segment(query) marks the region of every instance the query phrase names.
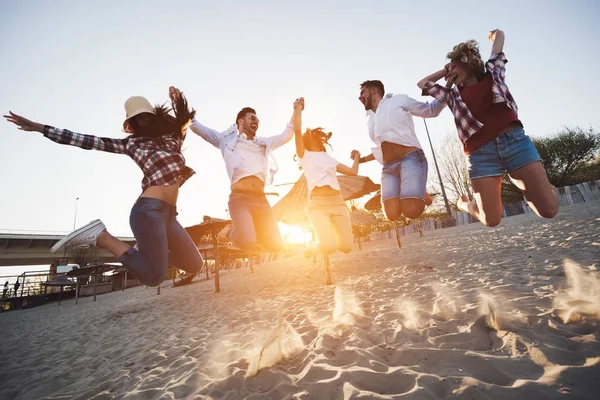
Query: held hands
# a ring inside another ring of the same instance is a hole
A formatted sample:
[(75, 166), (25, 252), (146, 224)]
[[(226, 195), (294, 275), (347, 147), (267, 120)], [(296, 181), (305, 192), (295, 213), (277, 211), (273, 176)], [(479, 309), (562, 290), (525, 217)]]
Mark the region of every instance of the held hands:
[(9, 115), (4, 115), (7, 121), (13, 123), (18, 126), (18, 130), (29, 131), (34, 131), (43, 132), (43, 125), (32, 121), (25, 118), (16, 114), (9, 110)]
[(354, 161), (358, 159), (360, 159), (360, 152), (357, 150), (353, 150), (351, 153), (350, 158)]
[(303, 111), (304, 109), (304, 98), (302, 97), (295, 99), (293, 106), (294, 110)]

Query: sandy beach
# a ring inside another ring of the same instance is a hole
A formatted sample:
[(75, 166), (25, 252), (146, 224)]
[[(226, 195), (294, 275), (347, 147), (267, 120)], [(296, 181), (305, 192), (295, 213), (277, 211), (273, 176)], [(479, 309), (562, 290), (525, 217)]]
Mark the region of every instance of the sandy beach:
[(554, 220), (543, 220), (532, 214), (507, 218), (493, 230), (476, 224), (403, 237), (403, 249), (396, 249), (394, 240), (365, 243), (363, 250), (332, 257), (333, 286), (325, 286), (322, 266), (300, 256), (257, 266), (254, 275), (247, 268), (221, 273), (221, 293), (215, 295), (213, 280), (176, 288), (165, 282), (159, 297), (153, 288), (141, 287), (83, 300), (0, 314), (0, 397), (4, 399), (318, 399), (598, 399), (600, 387), (600, 201), (562, 208)]

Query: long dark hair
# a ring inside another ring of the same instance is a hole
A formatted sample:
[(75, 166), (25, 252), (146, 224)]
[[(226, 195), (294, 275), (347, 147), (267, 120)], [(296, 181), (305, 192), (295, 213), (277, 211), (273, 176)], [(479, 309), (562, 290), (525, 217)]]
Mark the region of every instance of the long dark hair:
[(309, 145), (312, 144), (317, 146), (319, 150), (325, 152), (326, 150), (325, 146), (328, 146), (331, 150), (332, 148), (328, 141), (332, 137), (332, 132), (325, 133), (322, 127), (318, 127), (313, 129), (307, 128), (303, 136), (304, 148), (313, 147)]
[[(137, 137), (156, 138), (166, 136), (183, 137), (196, 112), (195, 109), (189, 110), (187, 99), (181, 94), (176, 101), (171, 101), (171, 107), (166, 106), (168, 104), (156, 105), (154, 109), (155, 114), (150, 114), (150, 123), (143, 127), (139, 126), (135, 118), (131, 118), (128, 122), (133, 132), (132, 136)], [(174, 116), (169, 113), (174, 110)]]

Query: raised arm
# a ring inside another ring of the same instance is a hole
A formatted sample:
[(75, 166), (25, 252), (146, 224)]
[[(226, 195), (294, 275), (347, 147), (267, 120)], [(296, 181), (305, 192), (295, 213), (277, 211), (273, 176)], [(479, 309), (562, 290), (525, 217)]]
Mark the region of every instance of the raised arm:
[(77, 133), (64, 129), (60, 129), (50, 126), (34, 122), (12, 112), (9, 112), (9, 115), (3, 115), (7, 120), (18, 126), (18, 129), (26, 131), (35, 131), (43, 133), (46, 137), (60, 144), (64, 144), (73, 146), (88, 150), (95, 150), (121, 154), (125, 153), (127, 139), (119, 139), (99, 137)]
[(503, 49), (505, 38), (504, 32), (500, 30), (496, 29), (489, 32), (488, 37), (489, 40), (493, 42), (491, 53), (491, 57), (492, 56), (503, 51)]
[[(296, 152), (299, 158), (303, 158), (305, 151), (303, 140), (302, 131), (302, 127), (301, 112), (294, 112), (293, 120), (292, 123), (294, 127), (295, 140)], [(304, 106), (304, 102), (302, 99), (302, 109)], [(294, 109), (295, 111), (295, 106)]]
[(194, 119), (191, 124), (189, 128), (196, 134), (206, 141), (211, 144), (215, 147), (220, 148), (221, 142), (223, 139), (223, 134), (218, 131), (208, 127), (202, 124), (195, 119)]
[(293, 106), (294, 110), (291, 118), (289, 123), (284, 131), (279, 135), (268, 137), (265, 139), (269, 142), (272, 149), (275, 149), (285, 144), (291, 140), (294, 135), (295, 130), (294, 127), (295, 121), (297, 121), (304, 107), (304, 98), (300, 98), (296, 99)]
[(358, 173), (359, 166), (360, 160), (360, 154), (357, 150), (352, 152), (353, 158), (353, 163), (351, 167), (346, 166), (345, 164), (339, 163), (336, 168), (336, 171), (339, 173), (350, 176), (356, 176)]
[[(223, 136), (220, 132), (208, 127), (203, 125), (194, 118), (189, 128), (195, 133), (209, 143), (218, 148), (220, 148), (221, 143)], [(176, 102), (182, 95), (181, 91), (173, 86), (169, 86), (169, 95), (172, 101)]]
[(414, 116), (425, 118), (437, 117), (441, 112), (446, 105), (446, 104), (439, 101), (435, 99), (430, 103), (424, 103), (416, 100), (406, 95), (406, 102), (405, 106), (406, 110)]
[(425, 77), (417, 83), (417, 86), (421, 89), (423, 89), (426, 83), (429, 82), (436, 82), (441, 79), (445, 77), (448, 73), (448, 66), (447, 64), (444, 68), (429, 75)]

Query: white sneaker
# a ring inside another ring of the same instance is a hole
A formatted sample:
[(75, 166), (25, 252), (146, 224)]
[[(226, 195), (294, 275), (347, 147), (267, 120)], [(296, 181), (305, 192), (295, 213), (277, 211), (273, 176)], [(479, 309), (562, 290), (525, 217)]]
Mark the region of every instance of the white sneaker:
[(96, 241), (99, 234), (107, 228), (105, 226), (100, 219), (93, 221), (69, 234), (56, 243), (50, 250), (51, 253), (55, 253), (64, 248), (86, 248), (96, 245)]

